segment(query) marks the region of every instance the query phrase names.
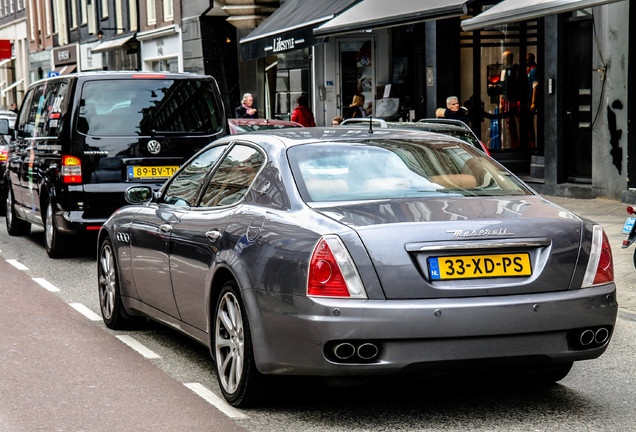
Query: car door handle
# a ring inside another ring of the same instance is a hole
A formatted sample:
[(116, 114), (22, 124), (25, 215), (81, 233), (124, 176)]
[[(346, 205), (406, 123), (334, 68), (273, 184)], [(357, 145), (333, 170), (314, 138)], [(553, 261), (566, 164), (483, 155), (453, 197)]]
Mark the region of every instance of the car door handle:
[(209, 240), (213, 242), (217, 240), (221, 235), (221, 233), (219, 230), (215, 229), (214, 229), (206, 232), (205, 235), (208, 239)]
[(164, 224), (159, 227), (162, 232), (167, 233), (172, 231), (172, 225), (168, 224)]

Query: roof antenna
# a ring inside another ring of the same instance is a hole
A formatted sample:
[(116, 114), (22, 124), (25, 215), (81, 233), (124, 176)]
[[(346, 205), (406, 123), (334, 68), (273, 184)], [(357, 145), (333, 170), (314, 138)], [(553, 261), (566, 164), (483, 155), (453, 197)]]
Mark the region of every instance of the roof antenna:
[(372, 130), (373, 119), (372, 115), (370, 116), (369, 117), (369, 128), (368, 133), (372, 134), (373, 132), (374, 134), (373, 128)]

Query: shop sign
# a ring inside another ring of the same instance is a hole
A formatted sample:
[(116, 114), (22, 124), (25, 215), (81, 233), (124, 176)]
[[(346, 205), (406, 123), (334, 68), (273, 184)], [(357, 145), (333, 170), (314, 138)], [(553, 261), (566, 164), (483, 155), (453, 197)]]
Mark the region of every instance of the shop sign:
[(76, 45), (67, 46), (53, 49), (53, 56), (54, 66), (57, 67), (77, 63), (77, 55), (76, 51), (77, 49)]
[(284, 39), (282, 37), (278, 37), (273, 39), (272, 47), (266, 47), (265, 50), (268, 51), (268, 48), (272, 50), (273, 53), (279, 53), (288, 51), (296, 49), (296, 44), (304, 44), (304, 39), (298, 39), (294, 38)]

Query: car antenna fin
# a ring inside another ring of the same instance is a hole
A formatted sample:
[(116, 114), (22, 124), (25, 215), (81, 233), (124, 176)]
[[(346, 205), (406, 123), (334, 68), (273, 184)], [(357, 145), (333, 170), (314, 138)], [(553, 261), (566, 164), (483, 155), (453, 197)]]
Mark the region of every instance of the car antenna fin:
[(373, 128), (372, 130), (373, 119), (372, 115), (370, 116), (369, 117), (369, 128), (368, 133), (372, 134), (373, 132), (374, 134)]

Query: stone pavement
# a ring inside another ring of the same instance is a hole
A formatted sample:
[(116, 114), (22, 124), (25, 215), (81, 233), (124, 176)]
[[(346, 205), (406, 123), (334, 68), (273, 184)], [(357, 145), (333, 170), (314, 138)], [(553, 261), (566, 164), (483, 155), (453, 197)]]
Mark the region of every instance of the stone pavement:
[(607, 234), (613, 254), (615, 279), (617, 287), (617, 297), (621, 316), (636, 319), (636, 269), (633, 262), (633, 256), (636, 243), (625, 249), (621, 248), (622, 241), (627, 237), (622, 234), (622, 227), (628, 215), (626, 211), (627, 204), (605, 198), (587, 199), (578, 199), (543, 195), (544, 198), (577, 214), (601, 225)]

